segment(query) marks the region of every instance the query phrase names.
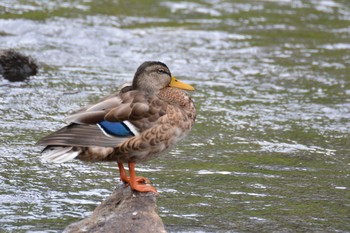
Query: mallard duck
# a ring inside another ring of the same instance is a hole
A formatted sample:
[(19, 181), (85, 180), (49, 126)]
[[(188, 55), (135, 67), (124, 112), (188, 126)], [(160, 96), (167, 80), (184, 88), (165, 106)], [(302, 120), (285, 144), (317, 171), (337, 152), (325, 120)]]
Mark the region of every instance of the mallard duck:
[[(196, 112), (192, 99), (182, 90), (195, 90), (192, 86), (181, 82), (171, 75), (170, 71), (164, 63), (155, 61), (149, 61), (139, 66), (134, 76), (132, 83), (122, 86), (118, 92), (102, 99), (98, 103), (86, 106), (67, 117), (68, 125), (40, 140), (37, 145), (46, 146), (42, 152), (42, 160), (60, 163), (75, 159), (94, 162), (99, 161), (116, 161), (118, 164), (121, 181), (130, 185), (131, 189), (140, 192), (157, 192), (155, 188), (149, 184), (149, 180), (144, 177), (136, 176), (135, 164), (147, 161), (160, 155), (186, 136), (190, 132), (196, 117)], [(124, 168), (124, 163), (128, 163), (129, 177)]]

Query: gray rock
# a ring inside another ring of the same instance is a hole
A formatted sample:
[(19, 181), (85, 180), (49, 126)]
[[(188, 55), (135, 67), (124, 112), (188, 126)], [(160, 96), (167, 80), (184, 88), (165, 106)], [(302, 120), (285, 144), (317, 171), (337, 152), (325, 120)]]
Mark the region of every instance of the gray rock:
[(26, 56), (20, 53), (15, 51), (15, 50), (10, 49), (8, 50), (0, 50), (0, 75), (4, 77), (6, 79), (13, 82), (22, 81), (26, 79), (30, 76), (37, 74), (38, 70), (38, 65), (36, 61), (31, 57), (30, 56)]
[(95, 209), (91, 216), (76, 223), (74, 223), (65, 228), (64, 233), (133, 233), (159, 233), (166, 232), (162, 221), (157, 213), (156, 194), (152, 193), (143, 193), (131, 191), (130, 187), (126, 187), (125, 185), (121, 185), (116, 188), (112, 194)]

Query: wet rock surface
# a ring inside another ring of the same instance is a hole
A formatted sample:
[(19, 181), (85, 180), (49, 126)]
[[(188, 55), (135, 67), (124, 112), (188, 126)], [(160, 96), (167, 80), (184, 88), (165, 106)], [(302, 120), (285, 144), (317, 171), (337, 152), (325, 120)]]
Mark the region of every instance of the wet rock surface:
[(91, 216), (78, 222), (72, 224), (65, 228), (64, 233), (77, 233), (81, 232), (94, 233), (112, 233), (131, 232), (135, 233), (160, 232), (166, 232), (162, 221), (157, 213), (156, 194), (152, 193), (143, 193), (131, 191), (131, 189), (122, 184), (122, 185), (117, 186), (113, 193), (94, 210)]

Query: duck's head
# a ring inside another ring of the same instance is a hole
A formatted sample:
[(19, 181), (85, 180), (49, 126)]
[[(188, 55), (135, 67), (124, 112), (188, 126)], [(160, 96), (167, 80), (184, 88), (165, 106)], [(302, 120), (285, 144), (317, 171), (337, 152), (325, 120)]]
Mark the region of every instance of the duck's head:
[(141, 90), (152, 94), (166, 87), (173, 87), (186, 90), (194, 90), (194, 88), (190, 85), (182, 82), (173, 77), (168, 67), (164, 63), (156, 61), (147, 61), (140, 65), (137, 70), (134, 77), (132, 87), (135, 90)]

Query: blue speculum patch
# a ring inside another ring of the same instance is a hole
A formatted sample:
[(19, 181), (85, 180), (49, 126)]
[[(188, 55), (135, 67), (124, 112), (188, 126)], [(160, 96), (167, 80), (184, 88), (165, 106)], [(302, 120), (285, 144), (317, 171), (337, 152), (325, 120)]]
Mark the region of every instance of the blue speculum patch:
[(115, 122), (103, 121), (97, 124), (107, 133), (114, 136), (125, 137), (130, 136), (134, 136), (134, 135), (128, 127), (127, 125), (122, 122)]

